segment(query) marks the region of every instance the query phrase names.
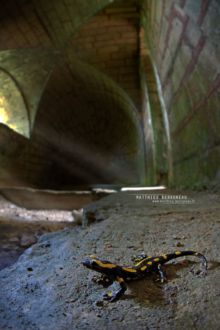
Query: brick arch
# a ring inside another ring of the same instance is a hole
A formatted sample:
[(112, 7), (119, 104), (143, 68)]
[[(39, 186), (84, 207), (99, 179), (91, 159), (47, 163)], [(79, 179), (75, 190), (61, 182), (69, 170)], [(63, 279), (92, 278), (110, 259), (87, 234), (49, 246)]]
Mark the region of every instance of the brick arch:
[(1, 21), (0, 34), (0, 50), (24, 48), (54, 47), (57, 48), (63, 47), (70, 36), (85, 22), (108, 4), (114, 1), (106, 0), (85, 0), (83, 1), (79, 0), (75, 1), (61, 0), (46, 1), (42, 0), (32, 0), (28, 1), (24, 0), (19, 1), (13, 0), (9, 0), (1, 2), (1, 10), (0, 17)]
[(40, 99), (44, 89), (46, 85), (50, 75), (60, 58), (60, 52), (53, 49), (46, 49), (42, 50), (38, 49), (15, 49), (11, 50), (1, 51), (0, 54), (1, 69), (11, 78), (19, 90), (25, 103), (28, 113), (27, 121), (26, 125), (29, 125), (31, 130), (35, 121), (35, 117)]
[(31, 139), (32, 145), (45, 150), (44, 159), (48, 159), (48, 165), (38, 171), (39, 183), (44, 181), (45, 187), (56, 188), (56, 189), (73, 187), (74, 185), (111, 183), (118, 184), (136, 184), (143, 183), (144, 175), (143, 135), (137, 110), (128, 95), (112, 80), (89, 65), (82, 62), (71, 56), (57, 66), (51, 76), (46, 87), (40, 103)]

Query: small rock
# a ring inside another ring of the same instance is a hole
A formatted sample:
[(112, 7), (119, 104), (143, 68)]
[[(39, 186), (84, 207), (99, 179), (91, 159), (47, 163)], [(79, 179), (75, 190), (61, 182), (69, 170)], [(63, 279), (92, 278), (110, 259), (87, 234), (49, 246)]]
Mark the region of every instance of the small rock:
[(83, 208), (79, 209), (81, 210), (73, 210), (72, 212), (73, 218), (77, 225), (78, 224), (82, 224), (83, 218)]
[(27, 269), (30, 273), (31, 271), (32, 273), (33, 269), (32, 267), (28, 267)]
[(184, 244), (180, 242), (177, 242), (176, 246), (179, 247), (184, 247)]
[(108, 248), (106, 249), (111, 248), (112, 248), (112, 244), (105, 244), (105, 248)]
[(173, 239), (175, 240), (186, 239), (186, 236), (180, 236), (182, 237), (178, 236), (175, 236), (174, 234)]
[(19, 246), (20, 245), (22, 247), (28, 248), (29, 247), (37, 242), (37, 238), (35, 236), (26, 234), (23, 234), (20, 240)]

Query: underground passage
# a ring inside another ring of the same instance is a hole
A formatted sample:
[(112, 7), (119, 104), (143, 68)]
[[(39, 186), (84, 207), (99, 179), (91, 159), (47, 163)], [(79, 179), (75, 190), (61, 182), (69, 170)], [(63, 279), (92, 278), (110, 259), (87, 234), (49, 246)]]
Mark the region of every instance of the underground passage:
[(2, 2), (0, 15), (0, 330), (135, 329), (200, 329), (219, 329), (220, 293), (219, 289), (220, 179), (220, 5), (218, 0), (10, 0)]

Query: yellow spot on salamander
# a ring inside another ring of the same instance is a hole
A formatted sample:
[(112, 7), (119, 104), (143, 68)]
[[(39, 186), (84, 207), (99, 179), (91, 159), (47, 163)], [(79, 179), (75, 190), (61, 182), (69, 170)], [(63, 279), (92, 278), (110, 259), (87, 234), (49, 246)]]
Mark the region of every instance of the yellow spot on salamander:
[(147, 266), (143, 266), (142, 268), (141, 266), (141, 271), (145, 271), (147, 268)]
[(165, 259), (169, 258), (167, 256), (167, 255), (166, 256), (165, 254), (161, 256)]
[(182, 252), (180, 251), (176, 251), (175, 254), (177, 255), (181, 255)]
[(136, 270), (132, 268), (124, 267), (122, 269), (128, 272), (136, 273)]
[(105, 268), (110, 269), (118, 267), (117, 266), (117, 265), (110, 263), (104, 263), (99, 260), (96, 260), (96, 262), (101, 268)]
[(135, 266), (139, 266), (144, 263), (144, 262), (150, 258), (151, 257), (147, 257), (145, 258), (140, 260), (139, 262), (135, 263)]
[(154, 261), (156, 262), (160, 261), (160, 258), (155, 258)]
[(149, 265), (152, 265), (152, 261), (150, 261), (146, 263)]

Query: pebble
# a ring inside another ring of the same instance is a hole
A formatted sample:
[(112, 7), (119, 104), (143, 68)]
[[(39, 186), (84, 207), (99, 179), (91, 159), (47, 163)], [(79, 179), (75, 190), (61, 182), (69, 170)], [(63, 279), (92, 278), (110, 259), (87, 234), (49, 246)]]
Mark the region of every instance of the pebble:
[(31, 235), (23, 234), (21, 238), (19, 243), (20, 247), (24, 247), (28, 248), (29, 247), (37, 242), (37, 238), (35, 236)]

